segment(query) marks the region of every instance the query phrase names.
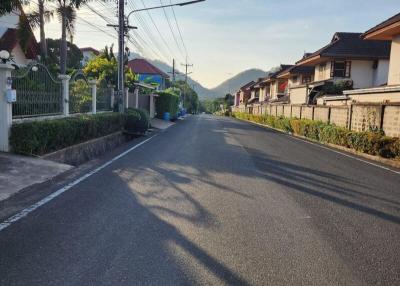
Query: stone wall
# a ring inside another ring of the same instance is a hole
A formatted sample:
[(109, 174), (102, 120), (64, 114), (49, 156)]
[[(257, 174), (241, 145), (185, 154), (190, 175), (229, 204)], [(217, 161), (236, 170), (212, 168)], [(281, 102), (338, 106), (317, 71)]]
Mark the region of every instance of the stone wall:
[(314, 106), (314, 116), (313, 120), (319, 120), (325, 122), (329, 122), (329, 119), (330, 111), (329, 107), (321, 106), (320, 107), (316, 106), (315, 108)]
[(301, 118), (308, 119), (314, 120), (313, 119), (313, 107), (309, 106), (302, 106), (302, 114)]
[(362, 132), (362, 131), (379, 130), (381, 125), (381, 111), (382, 109), (381, 105), (352, 105), (351, 124), (351, 130)]
[(400, 105), (396, 105), (398, 106), (387, 106), (384, 108), (383, 127), (383, 131), (384, 129), (386, 135), (394, 137), (400, 137)]

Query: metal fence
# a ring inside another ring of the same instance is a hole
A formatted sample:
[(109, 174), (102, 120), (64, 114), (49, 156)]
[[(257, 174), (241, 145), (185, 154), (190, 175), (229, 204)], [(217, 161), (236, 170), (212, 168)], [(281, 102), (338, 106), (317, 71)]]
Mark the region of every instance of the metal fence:
[(98, 112), (99, 111), (109, 111), (113, 109), (113, 104), (112, 100), (114, 89), (113, 87), (105, 86), (101, 83), (100, 83), (98, 88), (97, 89), (96, 103)]
[(61, 114), (63, 109), (62, 92), (62, 87), (61, 82), (55, 79), (44, 65), (37, 63), (24, 68), (17, 69), (12, 72), (12, 86), (17, 92), (17, 101), (13, 103), (12, 110), (13, 118), (20, 118), (41, 116), (48, 115), (56, 115)]
[(69, 85), (69, 111), (71, 114), (78, 113), (86, 113), (91, 112), (92, 108), (92, 91), (90, 86), (86, 77), (82, 71), (77, 71), (71, 78)]

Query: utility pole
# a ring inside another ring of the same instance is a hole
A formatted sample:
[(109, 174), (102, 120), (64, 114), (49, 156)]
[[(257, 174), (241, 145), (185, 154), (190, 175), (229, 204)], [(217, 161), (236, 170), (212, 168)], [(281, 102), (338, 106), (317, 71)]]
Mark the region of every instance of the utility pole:
[(118, 111), (123, 113), (124, 109), (124, 95), (123, 97), (124, 89), (124, 49), (125, 25), (124, 12), (125, 4), (125, 0), (119, 0), (118, 5), (118, 61)]
[(188, 74), (191, 74), (192, 72), (189, 73), (188, 70), (189, 67), (193, 67), (193, 64), (188, 64), (187, 57), (186, 58), (186, 63), (181, 65), (185, 67), (185, 88), (183, 94), (183, 107), (185, 107), (185, 104), (186, 92), (185, 92), (188, 85)]
[(118, 29), (118, 74), (117, 91), (117, 95), (118, 111), (122, 113), (124, 110), (125, 103), (124, 105), (125, 98), (124, 94), (125, 90), (124, 85), (124, 66), (125, 36), (127, 36), (129, 29), (137, 29), (137, 27), (133, 27), (128, 25), (127, 21), (125, 18), (125, 0), (118, 0), (118, 25), (107, 24), (109, 25), (106, 25)]

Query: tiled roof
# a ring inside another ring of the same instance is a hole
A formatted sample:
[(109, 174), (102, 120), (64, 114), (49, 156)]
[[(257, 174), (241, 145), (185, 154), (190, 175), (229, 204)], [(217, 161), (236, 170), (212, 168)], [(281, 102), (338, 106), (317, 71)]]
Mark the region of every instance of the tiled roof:
[(282, 71), (280, 74), (292, 73), (293, 74), (304, 74), (313, 73), (315, 69), (314, 66), (300, 66), (294, 65), (289, 68)]
[(169, 76), (165, 73), (144, 59), (134, 59), (128, 62), (128, 66), (134, 73), (139, 74), (149, 74), (160, 75), (165, 78), (169, 78)]
[(268, 79), (273, 79), (277, 77), (277, 75), (278, 75), (284, 71), (290, 68), (294, 67), (294, 65), (288, 65), (284, 64), (284, 65), (281, 64), (279, 69), (271, 74), (269, 75)]
[(391, 41), (376, 41), (378, 40), (364, 41), (361, 37), (362, 33), (348, 33), (338, 32), (340, 33), (335, 33), (330, 43), (324, 47), (302, 59), (298, 63), (302, 62), (310, 58), (317, 56), (333, 57), (354, 58), (390, 58), (390, 53)]
[(399, 13), (379, 24), (372, 28), (367, 31), (362, 35), (363, 37), (378, 30), (386, 27), (397, 22), (400, 22), (400, 13)]
[(81, 52), (85, 52), (87, 51), (92, 52), (96, 55), (99, 55), (100, 53), (99, 51), (91, 47), (83, 47), (85, 48), (80, 48)]
[(241, 87), (239, 90), (244, 90), (251, 86), (255, 84), (255, 82), (253, 81), (250, 82)]
[[(12, 51), (19, 42), (17, 38), (17, 30), (15, 29), (9, 28), (2, 36), (0, 39), (0, 50), (6, 50), (10, 52)], [(27, 59), (35, 59), (39, 53), (39, 47), (37, 42), (33, 34), (32, 35), (28, 41), (24, 53)]]

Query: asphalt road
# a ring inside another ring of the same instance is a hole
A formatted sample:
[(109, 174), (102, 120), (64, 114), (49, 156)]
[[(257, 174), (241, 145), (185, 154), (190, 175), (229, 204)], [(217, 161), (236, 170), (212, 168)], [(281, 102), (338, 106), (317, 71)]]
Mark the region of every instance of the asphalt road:
[(0, 232), (0, 285), (241, 285), (400, 285), (400, 175), (339, 154), (274, 131), (231, 119), (206, 116), (192, 116), (157, 136), (17, 222)]

